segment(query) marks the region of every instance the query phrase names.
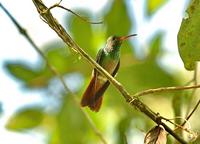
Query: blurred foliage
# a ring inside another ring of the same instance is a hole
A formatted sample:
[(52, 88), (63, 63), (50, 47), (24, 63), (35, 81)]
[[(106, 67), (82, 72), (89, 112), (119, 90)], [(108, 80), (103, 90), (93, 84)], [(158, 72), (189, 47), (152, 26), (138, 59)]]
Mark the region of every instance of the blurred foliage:
[[(75, 105), (73, 100), (71, 96), (69, 95), (63, 97), (62, 102), (61, 108), (56, 116), (56, 122), (57, 124), (53, 133), (53, 136), (49, 142), (51, 144), (64, 144), (69, 143), (80, 144), (91, 143), (91, 144), (96, 142), (100, 140), (94, 135), (93, 136), (93, 131), (92, 131), (90, 126), (87, 120), (84, 116), (80, 110), (79, 105)], [(91, 142), (86, 142), (89, 140)]]
[(29, 129), (34, 128), (37, 126), (41, 123), (44, 116), (44, 114), (42, 108), (41, 108), (37, 106), (38, 107), (34, 106), (36, 107), (27, 107), (20, 110), (15, 113), (8, 121), (6, 125), (6, 128), (14, 131), (21, 131)]
[(42, 73), (44, 72), (39, 69), (35, 69), (31, 68), (26, 63), (18, 61), (19, 62), (7, 62), (5, 65), (5, 66), (10, 74), (12, 74), (14, 77), (23, 82), (26, 87), (34, 88), (38, 88), (45, 87), (48, 83), (48, 79), (49, 75), (44, 74), (43, 76)]
[(187, 13), (187, 15), (183, 18), (180, 29), (178, 35), (178, 46), (180, 55), (184, 63), (185, 68), (189, 70), (193, 70), (195, 69), (195, 65), (197, 61), (200, 61), (200, 45), (199, 43), (200, 39), (199, 34), (200, 36), (200, 26), (199, 28), (200, 22), (200, 4), (199, 0), (192, 0), (189, 6), (186, 11)]
[[(64, 93), (64, 91), (58, 91), (54, 86), (54, 90), (59, 92), (62, 97), (56, 99), (59, 107), (48, 109), (37, 107), (25, 107), (16, 112), (10, 119), (6, 126), (8, 129), (16, 131), (29, 130), (37, 127), (41, 127), (45, 130), (48, 137), (47, 143), (52, 144), (89, 144), (100, 143), (100, 139), (96, 136), (88, 122), (81, 112), (78, 104), (74, 103), (71, 95)], [(164, 53), (162, 45), (164, 35), (163, 31), (155, 34), (148, 44), (148, 50), (146, 56), (142, 59), (136, 58), (134, 51), (134, 46), (128, 41), (123, 43), (121, 51), (121, 65), (116, 79), (120, 81), (131, 94), (146, 89), (167, 86), (172, 86), (180, 84), (177, 80), (178, 74), (168, 73), (160, 64), (160, 59)], [(154, 123), (141, 113), (129, 106), (124, 99), (115, 88), (111, 85), (106, 92), (102, 107), (99, 113), (94, 113), (86, 109), (98, 128), (110, 143), (121, 144), (125, 143), (125, 138), (129, 142), (132, 136), (131, 133), (136, 129), (146, 131), (152, 128)], [(111, 35), (128, 35), (135, 26), (128, 13), (128, 7), (125, 0), (115, 0), (111, 2), (110, 1), (106, 11), (102, 11), (102, 18), (104, 18), (104, 25), (91, 25), (71, 16), (66, 18), (65, 24), (76, 42), (87, 52), (94, 58), (98, 49), (105, 45), (107, 37)], [(74, 73), (79, 73), (85, 79), (84, 86), (76, 90), (76, 95), (80, 98), (88, 83), (91, 77), (92, 67), (74, 52), (69, 50), (61, 41), (52, 41), (44, 46), (42, 49), (48, 60), (59, 72), (63, 76)], [(35, 89), (43, 89), (48, 91), (51, 84), (51, 80), (56, 78), (49, 70), (44, 60), (39, 59), (36, 66), (20, 61), (8, 61), (4, 64), (8, 72), (19, 81), (23, 83), (24, 87), (30, 90)], [(146, 101), (146, 97), (142, 98), (146, 103), (150, 107), (159, 107), (164, 100), (169, 106), (158, 112), (169, 114), (169, 108), (173, 109), (175, 116), (180, 116), (186, 100), (188, 97), (183, 98), (181, 93), (175, 94), (164, 94), (150, 95)], [(148, 14), (152, 15), (168, 0), (148, 0), (146, 4)], [(89, 17), (93, 17), (87, 10), (78, 10), (80, 14)], [(183, 36), (179, 33), (179, 43), (184, 40), (186, 43), (188, 39), (182, 39)], [(195, 34), (191, 41), (196, 41), (198, 36)], [(69, 84), (76, 83), (75, 80)], [(198, 53), (196, 50), (191, 53)], [(148, 101), (150, 99), (152, 103)]]
[[(106, 14), (104, 19), (106, 26), (106, 36), (109, 37), (111, 35), (124, 35), (129, 33), (131, 29), (131, 23), (130, 16), (128, 14), (128, 10), (126, 4), (124, 0), (114, 0), (110, 9), (107, 14)], [(120, 23), (120, 27), (119, 29), (119, 25)]]
[(0, 104), (0, 117), (3, 112), (3, 107), (1, 101)]
[(200, 142), (200, 136), (198, 136), (194, 141), (189, 144), (199, 144)]
[(147, 14), (150, 16), (156, 12), (161, 6), (165, 4), (168, 0), (146, 0), (147, 5), (146, 3), (147, 9)]

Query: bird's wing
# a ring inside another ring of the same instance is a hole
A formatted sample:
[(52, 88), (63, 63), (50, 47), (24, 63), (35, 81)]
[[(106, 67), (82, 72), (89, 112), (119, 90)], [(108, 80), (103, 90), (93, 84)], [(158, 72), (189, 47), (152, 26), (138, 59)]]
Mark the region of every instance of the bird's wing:
[[(103, 49), (100, 49), (97, 54), (96, 59), (96, 61), (99, 65), (100, 64), (102, 60), (102, 56), (104, 52)], [(96, 69), (94, 69), (94, 75), (97, 75), (98, 73)]]
[[(96, 61), (99, 65), (101, 63), (102, 59), (102, 55), (104, 51), (102, 50), (104, 49), (100, 49), (97, 54), (96, 59)], [(99, 73), (98, 72), (95, 68), (93, 71), (93, 75), (95, 80), (94, 89), (95, 92), (96, 90), (96, 86), (97, 88), (96, 84)]]
[[(95, 98), (95, 100), (98, 100), (103, 94), (108, 87), (110, 83), (108, 80), (107, 80), (96, 93)], [(120, 65), (120, 61), (119, 61), (114, 71), (111, 75), (114, 77), (116, 74), (118, 70)]]
[(112, 74), (113, 78), (115, 76), (120, 66), (120, 59), (115, 69)]

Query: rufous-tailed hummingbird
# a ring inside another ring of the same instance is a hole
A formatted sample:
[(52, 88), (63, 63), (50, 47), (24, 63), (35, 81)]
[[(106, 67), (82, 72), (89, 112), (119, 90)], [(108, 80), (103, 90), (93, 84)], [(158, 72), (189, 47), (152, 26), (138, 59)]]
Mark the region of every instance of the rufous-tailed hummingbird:
[[(115, 76), (119, 68), (120, 64), (120, 47), (123, 41), (129, 38), (129, 37), (136, 36), (136, 34), (131, 34), (133, 35), (124, 36), (120, 37), (116, 36), (110, 36), (107, 41), (106, 46), (102, 49), (100, 49), (98, 53), (96, 58), (96, 62), (100, 65), (109, 73), (113, 76)], [(95, 69), (94, 68), (92, 78), (87, 88), (82, 97), (81, 104), (82, 107), (87, 106), (93, 111), (94, 111), (98, 112), (101, 106), (102, 101), (104, 92), (108, 87), (110, 83), (107, 79), (107, 78), (103, 76)]]

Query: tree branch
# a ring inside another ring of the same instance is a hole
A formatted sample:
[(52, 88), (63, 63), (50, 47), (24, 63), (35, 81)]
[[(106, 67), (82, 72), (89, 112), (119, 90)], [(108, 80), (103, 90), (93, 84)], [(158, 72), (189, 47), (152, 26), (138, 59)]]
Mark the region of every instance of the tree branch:
[(82, 109), (81, 109), (77, 98), (76, 97), (76, 96), (68, 87), (60, 73), (57, 70), (53, 65), (51, 65), (47, 58), (35, 43), (29, 35), (25, 29), (26, 28), (23, 28), (9, 12), (0, 2), (0, 6), (12, 21), (19, 31), (28, 41), (39, 54), (45, 61), (50, 71), (56, 76), (57, 76), (60, 81), (64, 87), (65, 92), (70, 94), (71, 95), (73, 100), (75, 103), (80, 109), (80, 110), (83, 114), (87, 120), (89, 124), (92, 128), (95, 134), (99, 137), (103, 144), (107, 144), (107, 143), (104, 137), (101, 133), (97, 128), (96, 126), (88, 114)]
[(140, 101), (137, 97), (131, 97), (131, 96), (122, 85), (122, 84), (117, 81), (105, 70), (98, 64), (83, 50), (76, 44), (70, 36), (65, 30), (52, 15), (50, 11), (48, 9), (43, 3), (42, 0), (33, 0), (33, 2), (35, 5), (38, 11), (38, 12), (43, 18), (46, 22), (58, 35), (68, 46), (74, 50), (79, 54), (89, 63), (100, 73), (104, 76), (118, 89), (125, 99), (128, 102), (133, 106), (137, 108), (151, 119), (158, 124), (163, 126), (167, 132), (168, 132), (176, 139), (181, 143), (184, 144), (188, 143), (185, 141), (180, 137), (171, 129), (165, 124), (161, 122), (160, 117), (155, 113), (146, 105)]

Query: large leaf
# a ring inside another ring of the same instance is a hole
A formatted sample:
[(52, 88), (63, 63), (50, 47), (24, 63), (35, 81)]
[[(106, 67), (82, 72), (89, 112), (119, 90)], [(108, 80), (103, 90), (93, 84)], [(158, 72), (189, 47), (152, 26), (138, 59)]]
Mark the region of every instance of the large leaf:
[(180, 29), (178, 35), (178, 45), (179, 53), (184, 63), (185, 68), (188, 70), (194, 70), (195, 66), (195, 62), (200, 60), (200, 0), (192, 0), (191, 3), (187, 9), (187, 11), (186, 11), (188, 15), (187, 17), (183, 18)]
[(152, 15), (154, 13), (164, 4), (166, 4), (164, 3), (168, 0), (147, 0), (147, 11), (148, 15)]
[(20, 131), (34, 128), (40, 124), (42, 122), (44, 114), (42, 109), (37, 107), (30, 107), (28, 108), (24, 108), (16, 112), (8, 121), (6, 125), (6, 128), (10, 130), (16, 131)]

